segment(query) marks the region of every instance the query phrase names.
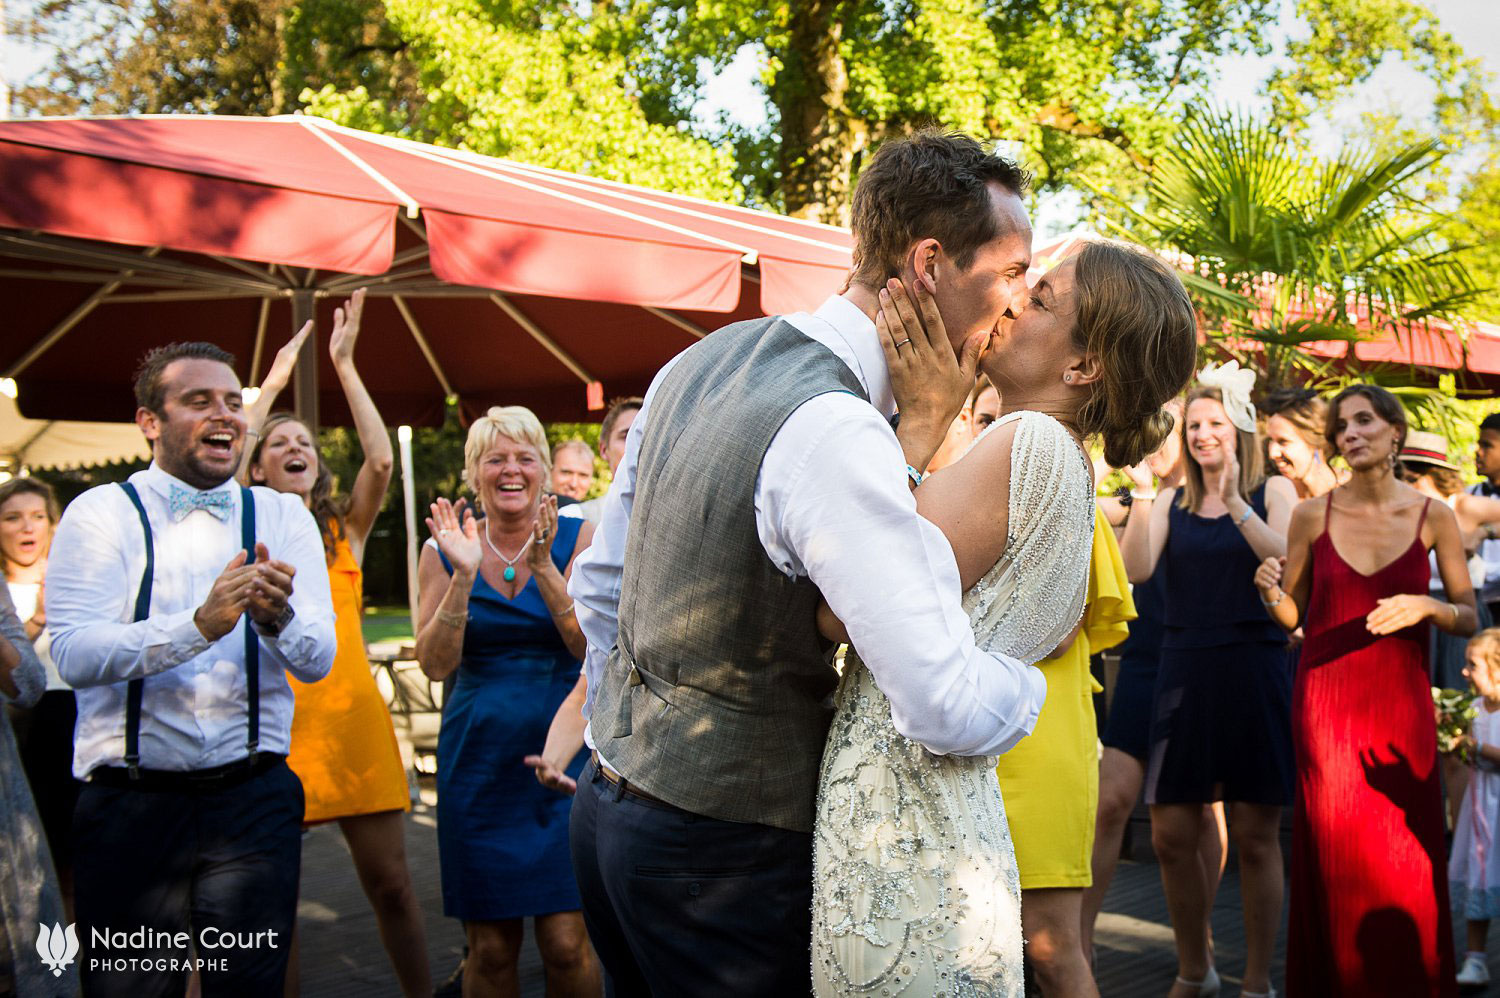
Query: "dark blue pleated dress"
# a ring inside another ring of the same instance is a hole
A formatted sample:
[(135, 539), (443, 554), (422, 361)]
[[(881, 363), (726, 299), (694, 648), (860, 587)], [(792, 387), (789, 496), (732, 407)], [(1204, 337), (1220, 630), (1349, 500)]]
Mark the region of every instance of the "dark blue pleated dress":
[[(1138, 617), (1129, 623), (1129, 637), (1120, 647), (1120, 663), (1101, 741), (1103, 745), (1122, 751), (1144, 762), (1149, 754), (1152, 710), (1162, 639), (1165, 592), (1164, 558), (1148, 581), (1131, 588)], [(1145, 515), (1143, 510), (1133, 515)]]
[[(580, 901), (569, 858), (568, 833), (571, 799), (542, 787), (522, 759), (541, 750), (554, 714), (577, 680), (581, 666), (565, 646), (533, 578), (513, 600), (505, 598), (480, 576), (474, 581), (457, 679), (444, 709), (438, 747), (438, 831), (444, 912), (447, 916), (467, 921), (503, 920), (580, 909)], [(550, 556), (561, 571), (567, 567), (583, 520), (560, 517)], [(576, 778), (584, 763), (581, 752), (567, 771)]]
[[(1284, 633), (1269, 617), (1252, 582), (1260, 561), (1229, 515), (1206, 519), (1174, 504), (1170, 511), (1170, 534), (1162, 555), (1165, 591), (1163, 637), (1154, 698), (1151, 741), (1146, 780), (1146, 799), (1149, 804), (1191, 804), (1222, 800), (1267, 805), (1290, 805), (1295, 774), (1291, 733), (1291, 671)], [(1250, 497), (1257, 515), (1265, 516), (1264, 486)]]

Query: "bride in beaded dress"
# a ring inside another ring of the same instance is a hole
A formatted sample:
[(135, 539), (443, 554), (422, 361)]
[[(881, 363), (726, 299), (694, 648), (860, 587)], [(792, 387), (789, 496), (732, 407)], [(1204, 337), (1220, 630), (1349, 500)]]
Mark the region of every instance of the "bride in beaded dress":
[[(979, 648), (1033, 664), (1069, 643), (1083, 612), (1094, 520), (1092, 469), (1080, 440), (1102, 433), (1109, 463), (1127, 467), (1158, 446), (1173, 424), (1160, 407), (1183, 387), (1194, 369), (1196, 327), (1190, 303), (1174, 273), (1149, 254), (1118, 243), (1092, 243), (1037, 283), (1028, 308), (994, 339), (981, 367), (1000, 391), (1003, 416), (974, 442), (961, 460), (928, 478), (917, 490), (918, 511), (944, 530), (954, 547), (968, 615)], [(888, 702), (854, 648), (850, 649), (835, 699), (835, 714), (823, 755), (814, 833), (812, 977), (816, 995), (1019, 995), (1023, 993), (1019, 879), (993, 757), (938, 756), (897, 731)], [(893, 342), (924, 335), (896, 286), (879, 323), (899, 400), (903, 373)], [(921, 288), (916, 292), (927, 323), (942, 325)], [(841, 630), (825, 607), (819, 621), (831, 638)]]

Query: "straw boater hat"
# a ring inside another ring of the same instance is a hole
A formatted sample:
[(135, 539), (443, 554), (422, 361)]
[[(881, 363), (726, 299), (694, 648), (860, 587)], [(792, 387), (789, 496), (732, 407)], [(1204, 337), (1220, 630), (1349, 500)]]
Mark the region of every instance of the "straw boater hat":
[(1401, 461), (1405, 463), (1420, 463), (1456, 471), (1462, 470), (1448, 459), (1447, 450), (1447, 442), (1440, 434), (1421, 430), (1409, 430), (1399, 455)]

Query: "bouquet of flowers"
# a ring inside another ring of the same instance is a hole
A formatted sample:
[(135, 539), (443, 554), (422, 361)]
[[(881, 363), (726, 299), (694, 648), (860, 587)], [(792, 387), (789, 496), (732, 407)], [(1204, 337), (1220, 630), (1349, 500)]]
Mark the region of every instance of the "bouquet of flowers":
[(1476, 715), (1478, 696), (1473, 690), (1458, 690), (1433, 687), (1431, 691), (1436, 714), (1438, 747), (1440, 752), (1447, 753), (1458, 752), (1461, 759), (1467, 761), (1467, 750), (1461, 747), (1464, 737), (1470, 733), (1472, 723)]

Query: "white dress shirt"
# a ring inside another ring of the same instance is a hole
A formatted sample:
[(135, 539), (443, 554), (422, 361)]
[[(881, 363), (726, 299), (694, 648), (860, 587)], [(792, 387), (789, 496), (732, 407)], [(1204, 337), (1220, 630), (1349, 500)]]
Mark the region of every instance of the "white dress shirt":
[[(905, 458), (888, 420), (895, 408), (884, 358), (873, 322), (850, 301), (835, 295), (814, 314), (799, 313), (782, 317), (839, 357), (864, 385), (872, 404), (846, 392), (822, 393), (797, 408), (773, 437), (758, 472), (755, 491), (756, 529), (767, 556), (787, 576), (808, 576), (829, 603), (890, 703), (896, 729), (938, 754), (982, 755), (1003, 753), (1033, 729), (1046, 693), (1042, 672), (1013, 659), (979, 651), (961, 604), (961, 583), (952, 549), (940, 529), (918, 515), (905, 472)], [(592, 545), (577, 559), (569, 588), (588, 647), (584, 665), (588, 688), (585, 717), (617, 635), (621, 572), (642, 433), (649, 421), (652, 398), (676, 360), (656, 375), (628, 435), (625, 458), (615, 476)]]
[[(139, 745), (142, 768), (178, 771), (204, 769), (242, 760), (247, 752), (248, 715), (244, 652), (248, 614), (227, 634), (211, 644), (192, 621), (215, 581), (241, 547), (240, 487), (232, 480), (211, 491), (230, 491), (233, 500), (227, 523), (200, 509), (173, 523), (168, 507), (172, 485), (196, 491), (153, 465), (131, 476), (152, 525), (155, 567), (149, 618), (132, 622), (145, 561), (143, 533), (136, 508), (117, 484), (90, 489), (67, 506), (49, 556), (46, 601), (53, 656), (63, 678), (77, 690), (74, 772), (81, 779), (96, 767), (124, 765), (127, 680), (145, 678)], [(325, 554), (317, 524), (298, 496), (254, 488), (256, 537), (275, 558), (294, 565), (293, 620), (277, 637), (260, 637), (260, 751), (288, 753), (294, 700), (285, 672), (307, 683), (323, 678), (331, 667), (337, 644)]]

